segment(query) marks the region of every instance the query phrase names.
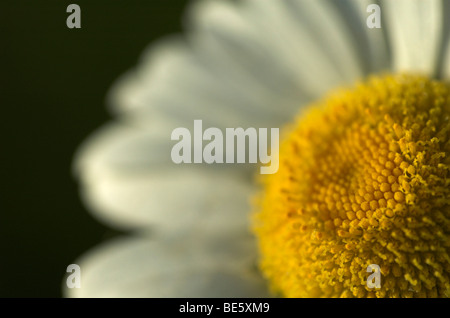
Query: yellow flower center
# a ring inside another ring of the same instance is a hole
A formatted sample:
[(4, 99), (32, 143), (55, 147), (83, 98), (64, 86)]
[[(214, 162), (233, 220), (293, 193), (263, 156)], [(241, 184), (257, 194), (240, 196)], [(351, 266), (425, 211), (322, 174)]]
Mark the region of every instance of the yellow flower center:
[[(350, 90), (342, 90), (310, 108), (307, 114), (290, 127), (280, 148), (280, 167), (278, 173), (264, 176), (262, 182), (264, 190), (257, 200), (253, 226), (258, 239), (261, 258), (260, 267), (275, 293), (288, 297), (450, 297), (450, 291), (450, 186), (449, 172), (450, 166), (450, 84), (433, 80), (420, 76), (403, 74), (374, 77)], [(367, 283), (370, 274), (367, 269), (370, 264), (377, 264), (381, 270), (379, 288), (369, 287)]]

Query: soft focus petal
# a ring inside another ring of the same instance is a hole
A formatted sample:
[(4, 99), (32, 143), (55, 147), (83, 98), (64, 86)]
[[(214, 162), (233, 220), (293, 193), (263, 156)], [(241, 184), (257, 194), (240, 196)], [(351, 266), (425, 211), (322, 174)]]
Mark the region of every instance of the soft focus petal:
[(382, 2), (382, 14), (386, 11), (387, 19), (387, 27), (389, 28), (390, 44), (392, 48), (394, 70), (399, 71), (418, 71), (433, 76), (435, 75), (439, 53), (441, 47), (442, 27), (443, 23), (442, 4), (442, 0), (386, 0)]
[[(134, 118), (147, 119), (156, 113), (165, 114), (189, 123), (196, 119), (203, 119), (206, 125), (222, 128), (227, 127), (278, 127), (292, 118), (303, 104), (322, 95), (334, 87), (350, 83), (364, 75), (362, 66), (367, 59), (350, 32), (355, 23), (360, 24), (362, 20), (357, 10), (352, 10), (355, 14), (345, 18), (338, 12), (345, 11), (328, 1), (263, 1), (237, 3), (222, 1), (199, 1), (189, 10), (187, 39), (170, 38), (149, 49), (144, 53), (139, 67), (122, 78), (113, 88), (110, 97), (115, 111), (137, 114)], [(349, 3), (343, 7), (355, 7)], [(352, 25), (349, 20), (356, 20)]]
[(144, 169), (160, 169), (162, 166), (172, 164), (170, 155), (171, 147), (176, 142), (171, 142), (170, 138), (173, 128), (168, 120), (159, 120), (153, 121), (146, 127), (136, 125), (124, 120), (108, 124), (99, 129), (86, 141), (81, 146), (76, 155), (76, 160), (75, 173), (80, 173), (83, 181), (90, 183), (100, 180), (102, 174), (116, 170), (121, 173), (132, 172), (140, 172)]
[(338, 6), (342, 15), (349, 26), (350, 32), (352, 34), (354, 42), (358, 43), (359, 53), (363, 60), (365, 73), (371, 73), (389, 70), (391, 63), (389, 50), (386, 35), (386, 28), (367, 28), (367, 18), (371, 13), (367, 11), (368, 6), (372, 4), (379, 4), (379, 1), (369, 0), (337, 0), (332, 2)]
[(89, 207), (104, 222), (123, 229), (156, 227), (159, 231), (170, 230), (180, 232), (194, 230), (204, 234), (224, 233), (229, 234), (246, 230), (249, 207), (248, 200), (252, 193), (252, 186), (242, 169), (227, 169), (228, 165), (223, 165), (223, 169), (191, 164), (178, 166), (170, 161), (170, 134), (165, 138), (160, 138), (150, 130), (139, 129), (124, 125), (117, 124), (107, 126), (93, 137), (80, 151), (76, 165), (76, 172), (83, 183), (82, 196)]
[[(182, 40), (177, 38), (171, 38), (161, 42), (156, 46), (149, 49), (143, 56), (141, 64), (135, 71), (131, 71), (120, 79), (112, 88), (109, 99), (114, 111), (120, 114), (125, 114), (140, 122), (145, 122), (153, 117), (163, 115), (171, 118), (181, 126), (189, 125), (196, 119), (202, 119), (205, 126), (222, 128), (231, 127), (266, 127), (271, 124), (275, 127), (279, 123), (286, 119), (286, 113), (280, 112), (274, 107), (264, 109), (264, 105), (268, 105), (270, 101), (262, 97), (270, 97), (270, 92), (266, 92), (264, 96), (260, 96), (250, 87), (238, 82), (236, 78), (232, 78), (227, 82), (223, 77), (227, 74), (215, 72), (209, 69), (204, 60), (194, 54)], [(270, 118), (275, 119), (275, 123), (271, 122)]]
[(267, 290), (261, 277), (257, 274), (254, 254), (255, 248), (251, 239), (245, 235), (232, 237), (228, 240), (204, 240), (197, 237), (193, 233), (187, 237), (180, 236), (173, 239), (154, 240), (143, 238), (135, 238), (117, 239), (95, 249), (75, 262), (81, 267), (81, 288), (68, 289), (64, 287), (65, 294), (69, 297), (268, 297)]
[[(450, 19), (446, 18), (444, 22), (443, 30), (444, 34), (442, 41), (442, 45), (441, 56), (442, 60), (440, 72), (439, 74), (442, 79), (450, 80)], [(450, 17), (450, 1), (443, 1), (443, 7), (444, 17)]]
[(242, 2), (237, 5), (216, 1), (203, 1), (192, 10), (194, 28), (192, 32), (197, 48), (204, 58), (210, 61), (210, 65), (239, 78), (253, 86), (257, 85), (261, 88), (269, 88), (276, 94), (287, 95), (296, 91), (314, 99), (332, 87), (353, 80), (362, 74), (354, 44), (346, 31), (343, 21), (329, 1), (273, 1), (259, 0)]

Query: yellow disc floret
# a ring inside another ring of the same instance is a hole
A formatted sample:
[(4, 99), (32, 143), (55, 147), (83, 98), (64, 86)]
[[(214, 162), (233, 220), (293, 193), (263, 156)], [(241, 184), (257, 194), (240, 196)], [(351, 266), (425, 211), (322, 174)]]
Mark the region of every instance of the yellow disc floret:
[[(414, 75), (386, 75), (372, 78), (350, 90), (339, 91), (323, 102), (310, 107), (307, 115), (300, 118), (288, 131), (280, 149), (280, 167), (278, 173), (262, 178), (264, 189), (258, 198), (254, 218), (254, 230), (258, 238), (261, 257), (260, 266), (275, 293), (288, 297), (450, 297), (450, 137), (450, 84)], [(370, 264), (378, 265), (381, 271), (379, 288), (367, 285), (368, 277), (373, 273), (366, 270)]]

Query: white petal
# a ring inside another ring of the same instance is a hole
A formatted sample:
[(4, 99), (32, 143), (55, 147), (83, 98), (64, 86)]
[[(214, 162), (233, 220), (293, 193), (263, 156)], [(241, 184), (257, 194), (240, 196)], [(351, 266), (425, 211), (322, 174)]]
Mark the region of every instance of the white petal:
[(75, 157), (75, 175), (81, 174), (83, 181), (89, 183), (94, 182), (100, 178), (104, 174), (110, 173), (115, 170), (117, 173), (136, 172), (140, 172), (144, 169), (156, 168), (159, 169), (164, 165), (171, 164), (170, 152), (172, 143), (170, 139), (171, 131), (177, 126), (172, 126), (169, 120), (155, 120), (150, 124), (144, 127), (122, 120), (122, 121), (105, 125), (94, 133), (82, 144)]
[(326, 1), (305, 2), (275, 1), (248, 1), (238, 4), (221, 1), (200, 1), (189, 10), (187, 42), (179, 38), (166, 39), (145, 52), (140, 65), (117, 83), (111, 92), (111, 102), (119, 112), (138, 112), (136, 117), (147, 118), (161, 113), (189, 123), (196, 119), (202, 119), (206, 125), (222, 128), (227, 127), (279, 127), (293, 117), (302, 105), (325, 94), (328, 90), (354, 81), (363, 75), (362, 66), (367, 56), (360, 54), (360, 48), (351, 35), (349, 26), (336, 6)]
[(271, 1), (259, 0), (242, 2), (239, 6), (216, 1), (202, 1), (193, 11), (194, 34), (199, 52), (205, 59), (209, 59), (211, 67), (220, 68), (232, 78), (239, 78), (247, 83), (252, 81), (262, 85), (261, 81), (274, 79), (282, 81), (281, 87), (299, 91), (309, 97), (317, 98), (330, 89), (361, 77), (360, 61), (355, 50), (355, 44), (349, 36), (342, 19), (337, 13), (333, 5), (326, 1)]
[(169, 230), (182, 232), (195, 230), (205, 234), (212, 233), (216, 234), (247, 230), (247, 214), (250, 208), (248, 204), (252, 194), (251, 173), (258, 167), (242, 164), (212, 164), (188, 164), (176, 165), (171, 158), (171, 148), (175, 142), (170, 140), (170, 134), (164, 121), (158, 121), (152, 126), (143, 128), (124, 124), (111, 124), (106, 126), (89, 139), (79, 152), (75, 162), (75, 174), (82, 182), (82, 196), (88, 207), (102, 220), (111, 225), (124, 229), (156, 227), (160, 231)]
[(450, 15), (450, 2), (445, 0), (443, 4), (444, 10), (444, 19), (443, 34), (444, 32), (443, 41), (442, 54), (441, 58), (442, 58), (441, 71), (438, 75), (443, 79), (450, 80), (450, 19), (448, 18)]
[(103, 221), (121, 228), (149, 228), (153, 227), (162, 232), (166, 230), (181, 232), (197, 231), (206, 235), (213, 233), (217, 235), (227, 234), (247, 230), (247, 218), (249, 208), (248, 201), (251, 197), (252, 189), (247, 183), (235, 176), (224, 173), (215, 173), (195, 169), (180, 171), (176, 169), (164, 169), (146, 174), (104, 175), (91, 184), (85, 184), (82, 194), (86, 203)]
[[(297, 60), (294, 65), (289, 64), (283, 51), (279, 52), (277, 47), (273, 47), (272, 39), (259, 28), (248, 10), (244, 7), (235, 5), (230, 2), (208, 1), (201, 1), (190, 9), (190, 31), (188, 35), (193, 44), (193, 50), (208, 66), (208, 70), (217, 74), (218, 78), (236, 91), (246, 94), (257, 103), (259, 108), (279, 108), (278, 111), (283, 111), (283, 103), (275, 103), (269, 104), (266, 100), (273, 102), (275, 98), (282, 99), (293, 98), (289, 94), (294, 94), (298, 105), (305, 99), (301, 97), (307, 92), (303, 88), (299, 90), (296, 66), (301, 66), (301, 61)], [(247, 1), (241, 4), (246, 5)]]
[(386, 28), (367, 28), (367, 19), (370, 14), (366, 11), (370, 4), (379, 4), (379, 1), (369, 0), (340, 0), (335, 2), (349, 27), (353, 38), (353, 42), (358, 43), (359, 54), (363, 59), (365, 72), (369, 74), (376, 72), (385, 71), (389, 69), (391, 65), (390, 56), (386, 35), (385, 34)]
[[(231, 127), (278, 127), (281, 123), (286, 122), (302, 103), (303, 99), (297, 99), (295, 106), (289, 105), (284, 101), (285, 97), (277, 97), (269, 91), (265, 91), (262, 96), (250, 85), (246, 83), (240, 83), (237, 78), (226, 78), (226, 72), (214, 71), (180, 39), (167, 39), (143, 54), (142, 62), (137, 69), (122, 77), (111, 89), (109, 100), (116, 112), (133, 116), (133, 118), (144, 121), (148, 118), (162, 115), (173, 118), (184, 126), (192, 124), (195, 119), (202, 119), (205, 126), (222, 128)], [(278, 107), (291, 108), (288, 112)]]
[(387, 21), (388, 33), (390, 37), (390, 44), (392, 49), (394, 68), (397, 71), (412, 71), (421, 72), (431, 76), (435, 76), (441, 42), (443, 17), (442, 14), (442, 0), (395, 0), (395, 1), (382, 1), (382, 14), (386, 13)]
[(190, 236), (158, 240), (154, 240), (143, 238), (135, 238), (119, 239), (97, 248), (75, 262), (81, 269), (81, 288), (70, 289), (63, 285), (64, 294), (68, 297), (268, 297), (263, 281), (256, 271), (255, 260), (255, 247), (251, 238), (247, 236), (241, 236), (221, 241), (199, 239), (194, 233)]
[[(337, 9), (333, 1), (323, 0), (311, 1), (305, 0), (283, 1), (278, 1), (262, 0), (264, 1), (251, 0), (254, 4), (261, 3), (261, 7), (265, 7), (273, 18), (274, 25), (270, 27), (273, 31), (277, 32), (277, 26), (281, 27), (285, 22), (282, 18), (286, 15), (291, 16), (288, 23), (292, 23), (293, 36), (299, 51), (305, 52), (299, 56), (304, 64), (316, 63), (321, 65), (324, 69), (325, 73), (316, 75), (318, 80), (323, 80), (325, 74), (332, 72), (337, 72), (344, 82), (350, 83), (362, 76), (361, 70), (362, 62), (357, 50), (358, 43), (351, 38), (351, 33), (342, 15)], [(280, 15), (274, 13), (279, 11)], [(279, 6), (279, 10), (274, 9)]]

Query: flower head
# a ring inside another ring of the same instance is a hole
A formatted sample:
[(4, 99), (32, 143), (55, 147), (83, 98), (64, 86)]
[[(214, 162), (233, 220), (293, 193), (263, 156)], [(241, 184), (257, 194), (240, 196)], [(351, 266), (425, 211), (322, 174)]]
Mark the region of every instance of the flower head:
[[(110, 100), (116, 119), (98, 132), (86, 142), (77, 156), (76, 172), (82, 183), (83, 198), (95, 215), (112, 226), (135, 233), (128, 238), (119, 238), (89, 252), (78, 261), (83, 271), (82, 289), (67, 290), (68, 296), (99, 297), (148, 296), (152, 297), (265, 296), (267, 291), (256, 269), (254, 238), (248, 232), (249, 200), (258, 188), (251, 177), (257, 170), (245, 165), (211, 165), (177, 166), (170, 160), (171, 132), (178, 127), (186, 127), (200, 118), (207, 127), (284, 127), (301, 110), (305, 117), (288, 127), (279, 157), (279, 173), (263, 179), (264, 189), (258, 197), (253, 227), (258, 239), (262, 271), (276, 293), (286, 296), (448, 296), (449, 282), (448, 134), (449, 124), (449, 86), (436, 78), (450, 78), (450, 43), (444, 30), (446, 5), (440, 0), (397, 0), (375, 1), (382, 7), (382, 29), (369, 29), (366, 24), (368, 0), (246, 0), (238, 1), (197, 1), (189, 11), (186, 37), (166, 40), (146, 51), (138, 67), (118, 81), (111, 91)], [(382, 289), (373, 291), (363, 287), (368, 263), (381, 265)], [(358, 82), (363, 83), (352, 90), (344, 90), (306, 110), (305, 105), (323, 98), (329, 91)], [(366, 78), (383, 71), (396, 74)]]
[[(414, 75), (385, 76), (371, 78), (367, 83), (358, 85), (354, 90), (344, 90), (312, 108), (306, 116), (300, 118), (287, 137), (280, 151), (280, 172), (264, 179), (265, 189), (261, 196), (260, 210), (254, 218), (262, 256), (262, 269), (271, 282), (274, 290), (288, 297), (329, 297), (352, 296), (359, 297), (450, 296), (450, 243), (448, 235), (450, 228), (449, 170), (450, 132), (450, 85)], [(379, 290), (370, 289), (366, 284), (368, 274), (366, 270), (370, 264), (380, 265), (384, 281)]]

